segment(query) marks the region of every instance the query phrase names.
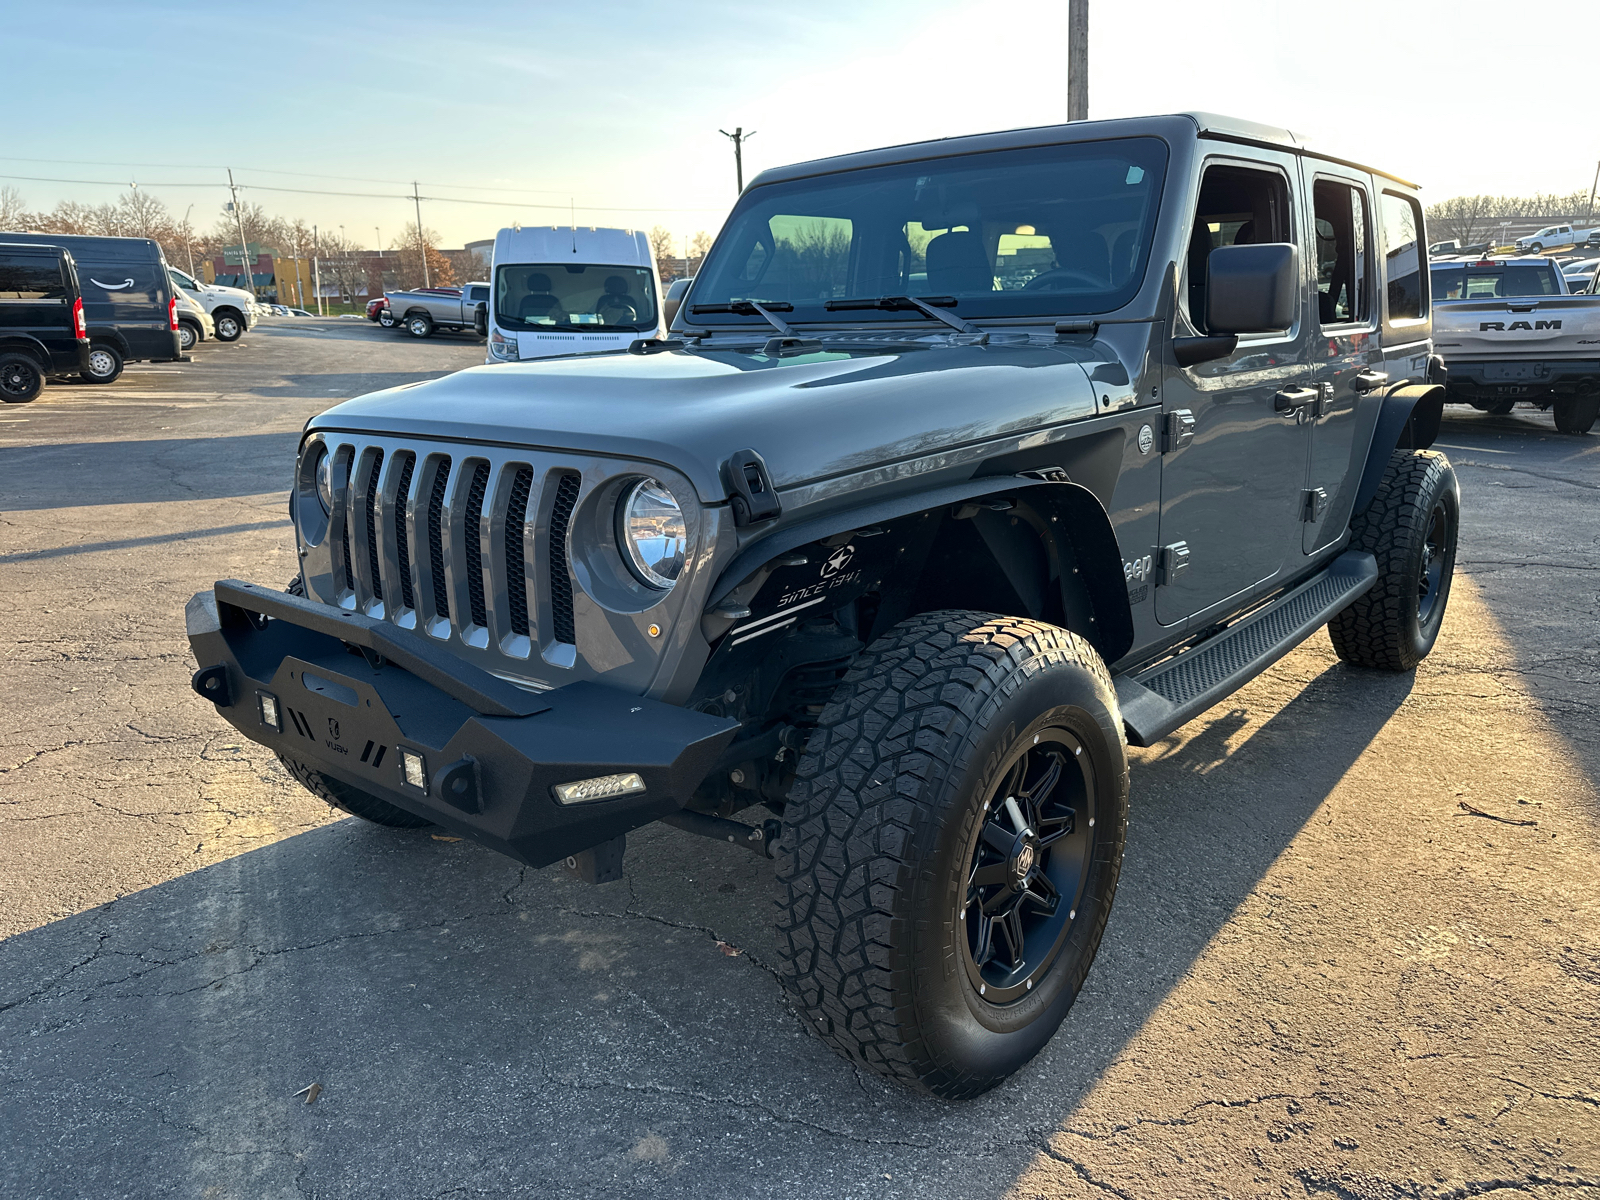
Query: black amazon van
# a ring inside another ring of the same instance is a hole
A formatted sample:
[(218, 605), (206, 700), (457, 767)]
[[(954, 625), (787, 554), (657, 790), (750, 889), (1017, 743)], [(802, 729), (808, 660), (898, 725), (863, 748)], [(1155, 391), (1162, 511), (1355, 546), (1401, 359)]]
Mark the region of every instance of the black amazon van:
[(75, 260), (90, 342), (89, 362), (80, 374), (87, 383), (111, 383), (121, 374), (125, 361), (181, 362), (176, 301), (161, 246), (152, 239), (140, 238), (2, 232), (0, 242), (57, 246), (67, 250)]
[(10, 244), (0, 234), (0, 401), (23, 404), (39, 396), (47, 376), (88, 371), (90, 344), (74, 261), (70, 253), (57, 245)]

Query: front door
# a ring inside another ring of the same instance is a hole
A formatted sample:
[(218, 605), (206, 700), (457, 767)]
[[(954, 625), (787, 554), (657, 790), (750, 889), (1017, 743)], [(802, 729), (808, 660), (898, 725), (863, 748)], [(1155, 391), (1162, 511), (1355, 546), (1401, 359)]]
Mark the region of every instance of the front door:
[[(1189, 368), (1171, 367), (1164, 390), (1165, 432), (1156, 618), (1164, 625), (1179, 623), (1274, 578), (1301, 560), (1300, 516), (1311, 427), (1300, 415), (1314, 388), (1310, 348), (1314, 317), (1303, 306), (1288, 332), (1244, 336), (1231, 356)], [(1295, 158), (1263, 152), (1262, 161), (1244, 162), (1218, 157), (1204, 163), (1183, 281), (1177, 332), (1204, 333), (1206, 274), (1210, 250), (1230, 244), (1289, 242), (1304, 245), (1294, 201), (1300, 176)]]
[(1305, 411), (1311, 440), (1302, 549), (1308, 555), (1341, 537), (1348, 524), (1365, 462), (1365, 452), (1381, 406), (1381, 387), (1385, 382), (1375, 291), (1377, 272), (1369, 181), (1364, 174), (1332, 165), (1305, 163), (1311, 190), (1316, 280), (1316, 308), (1319, 399), (1315, 407)]

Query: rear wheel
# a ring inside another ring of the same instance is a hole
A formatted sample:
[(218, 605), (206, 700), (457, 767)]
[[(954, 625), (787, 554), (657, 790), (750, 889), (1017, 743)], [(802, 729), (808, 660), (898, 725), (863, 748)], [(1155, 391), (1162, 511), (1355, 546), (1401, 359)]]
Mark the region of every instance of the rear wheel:
[(180, 350), (185, 353), (191, 351), (198, 342), (200, 337), (198, 327), (187, 321), (181, 321), (178, 328)]
[(1591, 430), (1600, 416), (1600, 396), (1562, 398), (1553, 404), (1553, 413), (1556, 429), (1563, 434), (1574, 435), (1583, 435)]
[(1459, 520), (1459, 487), (1446, 455), (1431, 451), (1395, 450), (1370, 506), (1352, 523), (1351, 549), (1368, 551), (1376, 557), (1379, 574), (1372, 588), (1335, 616), (1327, 628), (1338, 657), (1357, 665), (1396, 672), (1412, 670), (1432, 650), (1439, 633), (1452, 584)]
[(965, 611), (943, 611), (905, 620), (864, 650), (827, 706), (800, 762), (779, 845), (781, 977), (807, 1021), (838, 1051), (862, 1066), (949, 1099), (973, 1096), (998, 1084), (1036, 1055), (1054, 1033), (1080, 991), (1106, 925), (1120, 868), (1127, 817), (1127, 760), (1111, 679), (1093, 648), (1075, 634), (1040, 622)]
[(80, 378), (89, 383), (98, 384), (108, 384), (114, 382), (122, 373), (124, 366), (124, 360), (117, 348), (107, 343), (94, 343), (89, 352), (87, 370), (80, 372)]
[(37, 398), (43, 390), (45, 378), (41, 365), (32, 356), (18, 352), (0, 354), (0, 399), (7, 403), (27, 403)]
[(434, 328), (432, 320), (428, 316), (421, 314), (417, 314), (406, 319), (406, 329), (415, 338), (426, 338), (432, 334)]

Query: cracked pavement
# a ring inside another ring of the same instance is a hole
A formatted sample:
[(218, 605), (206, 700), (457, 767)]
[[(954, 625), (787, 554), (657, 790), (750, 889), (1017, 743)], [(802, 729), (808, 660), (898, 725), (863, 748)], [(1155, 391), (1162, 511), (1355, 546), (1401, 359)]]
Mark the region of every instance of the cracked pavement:
[(221, 576), (283, 584), (295, 569), (284, 493), (301, 422), (338, 398), (479, 362), (480, 344), (461, 337), (417, 342), (359, 323), (272, 321), (233, 346), (202, 345), (190, 367), (132, 367), (113, 388), (51, 387), (37, 404), (0, 413), (0, 579), (11, 618), (0, 683), (0, 1195), (23, 1197), (475, 1197), (616, 1195), (766, 1197), (1327, 1197), (1333, 1200), (1600, 1195), (1600, 742), (1597, 737), (1600, 437), (1560, 438), (1542, 414), (1496, 418), (1450, 409), (1440, 441), (1460, 472), (1465, 508), (1460, 571), (1441, 645), (1413, 679), (1341, 667), (1321, 633), (1241, 692), (1157, 747), (1136, 752), (1128, 854), (1107, 938), (1080, 1002), (1046, 1052), (1005, 1087), (966, 1105), (916, 1098), (850, 1067), (805, 1033), (775, 981), (770, 869), (747, 852), (659, 826), (630, 836), (624, 881), (595, 888), (426, 831), (398, 833), (335, 817), (189, 692), (183, 601)]

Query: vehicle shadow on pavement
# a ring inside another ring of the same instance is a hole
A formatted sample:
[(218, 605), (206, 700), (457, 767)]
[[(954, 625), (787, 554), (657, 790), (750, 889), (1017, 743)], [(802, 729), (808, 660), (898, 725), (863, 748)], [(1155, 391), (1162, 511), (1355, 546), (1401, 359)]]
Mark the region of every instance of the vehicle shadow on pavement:
[[(298, 442), (297, 431), (217, 437), (47, 444), (0, 448), (0, 511), (27, 511), (96, 505), (205, 500), (286, 491), (290, 485)], [(77, 481), (70, 490), (60, 487), (63, 478)]]
[[(1268, 676), (1190, 734), (1137, 754), (1128, 855), (1106, 941), (1078, 1005), (1046, 1052), (1008, 1084), (973, 1102), (949, 1105), (912, 1095), (851, 1068), (801, 1029), (775, 982), (771, 867), (749, 853), (657, 826), (630, 837), (626, 881), (591, 888), (429, 831), (397, 833), (349, 820), (298, 835), (0, 943), (0, 1192), (42, 1197), (95, 1195), (334, 1196), (473, 1194), (595, 1195), (639, 1187), (661, 1196), (1001, 1196), (1058, 1134), (1100, 1078), (1407, 697), (1412, 680), (1333, 666), (1303, 681)], [(310, 1106), (295, 1094), (315, 1082), (324, 1090)], [(1248, 712), (1273, 714), (1252, 730)]]

